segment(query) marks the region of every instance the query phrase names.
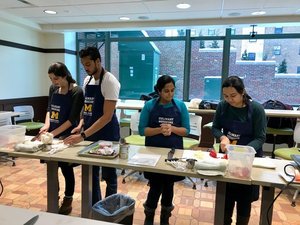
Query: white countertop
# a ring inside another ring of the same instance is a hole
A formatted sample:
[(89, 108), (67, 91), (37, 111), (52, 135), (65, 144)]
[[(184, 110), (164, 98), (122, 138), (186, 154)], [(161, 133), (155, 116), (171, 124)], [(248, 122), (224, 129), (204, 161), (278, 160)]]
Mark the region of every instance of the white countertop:
[(111, 223), (100, 221), (82, 218), (78, 217), (68, 216), (58, 214), (43, 212), (38, 212), (27, 209), (12, 207), (13, 206), (8, 206), (0, 205), (0, 225), (22, 225), (28, 221), (28, 220), (37, 215), (39, 215), (39, 217), (35, 224), (36, 225), (86, 225), (84, 224), (93, 225), (112, 225), (116, 223)]

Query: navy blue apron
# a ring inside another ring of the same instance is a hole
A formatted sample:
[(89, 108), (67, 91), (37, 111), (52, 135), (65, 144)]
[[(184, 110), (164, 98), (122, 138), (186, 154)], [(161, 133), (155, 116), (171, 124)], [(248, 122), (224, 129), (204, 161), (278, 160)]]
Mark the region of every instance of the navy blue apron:
[[(103, 79), (104, 73), (104, 69), (102, 69), (100, 76), (100, 80), (99, 85), (89, 85), (90, 79), (87, 84), (85, 88), (84, 114), (84, 131), (91, 126), (103, 115), (104, 97), (101, 91), (101, 84)], [(86, 140), (93, 141), (105, 140), (110, 141), (119, 141), (120, 137), (120, 132), (119, 125), (115, 111), (111, 121), (103, 127), (103, 128), (87, 138)]]
[[(156, 102), (152, 110), (151, 109), (148, 125), (148, 127), (154, 128), (159, 127), (161, 123), (169, 123), (173, 126), (180, 127), (182, 126), (181, 115), (180, 111), (172, 99), (172, 107), (163, 108), (165, 107), (159, 104), (159, 98), (157, 98)], [(170, 148), (183, 149), (183, 140), (182, 136), (179, 136), (173, 133), (169, 136), (165, 136), (162, 134), (151, 136), (145, 136), (145, 145), (148, 146), (159, 147)], [(157, 179), (162, 176), (163, 176), (171, 182), (179, 181), (185, 178), (181, 176), (177, 176), (161, 174), (154, 173), (144, 172), (144, 176), (148, 179)]]
[[(173, 106), (171, 107), (164, 108), (164, 106), (159, 104), (159, 98), (158, 98), (150, 114), (148, 125), (148, 127), (154, 128), (159, 127), (160, 127), (160, 124), (164, 123), (168, 123), (172, 125), (178, 127), (182, 127), (181, 114), (173, 99), (172, 102)], [(169, 136), (164, 136), (163, 134), (159, 134), (154, 136), (146, 136), (145, 141), (145, 145), (148, 146), (160, 147), (169, 148), (183, 149), (183, 138), (173, 133)]]
[[(54, 130), (60, 126), (69, 119), (70, 111), (71, 113), (72, 103), (72, 91), (70, 91), (70, 89), (66, 95), (60, 94), (59, 95), (58, 90), (53, 93), (51, 100), (50, 109), (50, 126), (49, 131), (53, 131)], [(60, 134), (58, 135), (60, 136), (69, 135), (71, 131), (78, 124), (72, 124), (72, 126)]]
[[(84, 130), (88, 129), (91, 126), (103, 115), (104, 100), (101, 90), (101, 85), (105, 71), (102, 67), (102, 72), (101, 70), (99, 85), (88, 85), (92, 78), (92, 75), (85, 88), (84, 116)], [(94, 141), (104, 140), (109, 141), (119, 141), (120, 137), (120, 133), (119, 124), (115, 112), (110, 122), (105, 125), (104, 127), (87, 138), (85, 140)], [(102, 167), (102, 178), (106, 181), (107, 185), (106, 192), (106, 196), (113, 194), (117, 192), (117, 178), (116, 169), (112, 168)], [(93, 176), (92, 181), (93, 185), (92, 190), (92, 200), (93, 204), (101, 200), (101, 193), (99, 183), (99, 166), (93, 166)]]
[[(246, 145), (254, 139), (253, 134), (253, 123), (252, 119), (253, 109), (252, 104), (253, 103), (249, 102), (246, 107), (247, 107), (248, 111), (247, 121), (243, 122), (235, 120), (230, 120), (222, 118), (223, 112), (220, 119), (221, 123), (221, 127), (223, 128), (223, 132), (229, 139), (231, 144), (240, 145)], [(230, 191), (232, 193), (237, 193), (235, 201), (241, 197), (245, 198), (247, 193), (252, 193), (252, 196), (247, 196), (253, 198), (249, 201), (254, 201), (258, 200), (259, 196), (259, 186), (255, 185), (245, 185), (239, 184), (227, 183), (227, 187), (226, 191)], [(263, 153), (262, 147), (256, 151), (256, 157), (262, 157)], [(240, 197), (239, 193), (242, 195)], [(224, 110), (226, 110), (226, 106), (225, 108)]]
[[(49, 131), (53, 131), (54, 130), (60, 126), (69, 119), (70, 111), (71, 113), (72, 103), (72, 92), (70, 89), (66, 95), (60, 94), (58, 92), (58, 88), (53, 94), (51, 99), (50, 112), (50, 126)], [(78, 124), (76, 124), (78, 123), (74, 124), (63, 132), (59, 134), (58, 138), (67, 135), (69, 135), (71, 132)], [(58, 166), (64, 166), (62, 165), (66, 164), (73, 167), (77, 166), (80, 164), (71, 163), (67, 163), (59, 162)]]

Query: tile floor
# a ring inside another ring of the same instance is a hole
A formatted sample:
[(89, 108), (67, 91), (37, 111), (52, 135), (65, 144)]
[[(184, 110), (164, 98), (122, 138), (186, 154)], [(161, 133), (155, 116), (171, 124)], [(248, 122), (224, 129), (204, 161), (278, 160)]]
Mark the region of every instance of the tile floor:
[[(16, 207), (27, 208), (38, 211), (46, 211), (46, 165), (39, 162), (39, 160), (18, 158), (16, 161), (16, 166), (12, 168), (11, 163), (6, 163), (0, 162), (0, 178), (4, 186), (4, 190), (0, 200), (0, 204), (11, 205)], [(175, 225), (212, 225), (214, 216), (215, 182), (209, 181), (209, 187), (204, 187), (203, 182), (197, 178), (197, 190), (193, 190), (191, 182), (186, 179), (175, 184), (175, 195), (174, 200), (175, 208), (172, 216), (170, 220), (170, 224)], [(125, 185), (122, 182), (122, 175), (119, 176), (119, 184), (118, 189), (120, 193), (127, 194), (136, 200), (134, 219), (134, 224), (140, 225), (143, 224), (144, 215), (142, 205), (146, 198), (148, 189), (147, 182), (144, 178), (137, 173), (128, 179)], [(300, 197), (298, 198), (296, 207), (292, 207), (290, 203), (293, 194), (293, 190), (286, 190), (277, 200), (274, 206), (273, 225), (293, 225), (300, 224)], [(75, 168), (76, 178), (76, 185), (73, 206), (73, 210), (71, 216), (80, 216), (80, 198), (81, 176), (80, 166)], [(250, 225), (257, 225), (259, 220), (260, 200), (253, 203)], [(159, 224), (159, 207), (155, 219), (155, 224)], [(59, 172), (60, 178), (61, 190), (64, 189), (62, 176)], [(101, 189), (105, 190), (105, 183), (101, 181)], [(63, 196), (62, 190), (60, 195)]]

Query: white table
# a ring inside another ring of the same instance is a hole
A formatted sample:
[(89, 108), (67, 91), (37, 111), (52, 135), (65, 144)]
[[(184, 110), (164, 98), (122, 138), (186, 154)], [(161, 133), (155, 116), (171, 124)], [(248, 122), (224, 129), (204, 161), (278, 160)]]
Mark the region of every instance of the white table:
[(8, 206), (0, 205), (0, 225), (21, 225), (23, 224), (33, 217), (37, 215), (39, 215), (39, 217), (35, 224), (36, 225), (81, 225), (85, 224), (92, 225), (112, 225), (116, 223), (112, 223), (94, 220), (77, 217), (69, 216), (62, 215), (58, 214), (43, 212), (36, 212), (28, 209), (18, 208), (10, 206)]
[[(164, 162), (170, 149), (139, 146), (130, 146), (129, 153), (129, 159), (136, 153), (147, 153), (161, 156), (160, 159), (155, 167), (128, 164), (127, 160), (118, 158), (112, 159), (103, 159), (92, 157), (86, 157), (78, 156), (77, 152), (90, 143), (91, 142), (83, 142), (56, 154), (50, 155), (45, 152), (29, 153), (14, 152), (3, 149), (0, 149), (0, 151), (6, 152), (12, 156), (29, 158), (42, 159), (47, 160), (47, 181), (52, 181), (47, 183), (47, 208), (49, 212), (58, 212), (58, 203), (57, 192), (58, 188), (57, 177), (57, 163), (60, 161), (82, 164), (82, 199), (81, 206), (82, 210), (81, 215), (84, 217), (89, 218), (91, 214), (92, 200), (92, 194), (91, 190), (92, 186), (92, 165), (106, 166), (109, 167), (130, 169), (134, 170), (160, 173), (193, 177), (209, 179), (217, 181), (215, 205), (215, 213), (214, 224), (218, 225), (222, 223), (224, 217), (223, 213), (225, 200), (226, 182), (240, 183), (249, 185), (252, 184), (262, 185), (263, 189), (261, 205), (260, 221), (260, 225), (264, 225), (267, 224), (266, 210), (270, 202), (273, 200), (275, 187), (282, 188), (286, 183), (280, 176), (278, 173), (282, 167), (282, 165), (290, 161), (280, 160), (273, 159), (274, 163), (278, 164), (276, 170), (257, 168), (253, 168), (251, 179), (247, 180), (229, 177), (225, 177), (217, 176), (213, 177), (200, 175), (190, 170), (178, 171)], [(176, 150), (174, 157), (182, 158), (183, 150)], [(272, 220), (272, 208), (269, 218)]]
[[(126, 110), (140, 110), (143, 108), (145, 101), (141, 100), (119, 100), (116, 107), (117, 109)], [(266, 116), (273, 117), (283, 117), (296, 118), (300, 118), (300, 111), (294, 110), (279, 110), (265, 109)], [(190, 113), (205, 114), (209, 114), (213, 115), (215, 112), (215, 110), (209, 109), (202, 109), (192, 108), (188, 107), (189, 106), (189, 102), (185, 102), (185, 103), (187, 106)]]

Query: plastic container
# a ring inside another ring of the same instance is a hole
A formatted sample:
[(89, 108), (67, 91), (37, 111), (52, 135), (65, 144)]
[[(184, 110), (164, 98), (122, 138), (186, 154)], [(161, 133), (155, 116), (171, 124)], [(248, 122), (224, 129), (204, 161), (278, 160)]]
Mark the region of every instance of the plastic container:
[(3, 125), (5, 126), (0, 126), (0, 147), (14, 147), (15, 145), (15, 144), (23, 142), (25, 139), (25, 137), (26, 127), (21, 125)]
[(133, 221), (133, 216), (135, 209), (135, 200), (130, 197), (126, 195), (120, 194), (114, 194), (94, 204), (92, 208), (92, 218), (97, 220), (116, 223), (128, 225), (132, 225)]
[(253, 162), (256, 152), (253, 147), (248, 146), (236, 145), (227, 145), (228, 154), (228, 158), (227, 175), (235, 177), (245, 179), (250, 179), (252, 170)]

